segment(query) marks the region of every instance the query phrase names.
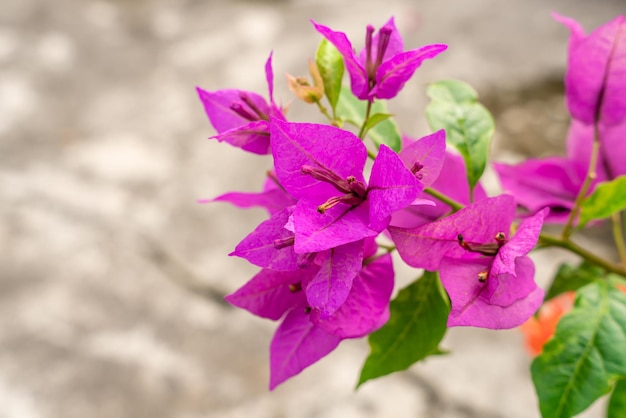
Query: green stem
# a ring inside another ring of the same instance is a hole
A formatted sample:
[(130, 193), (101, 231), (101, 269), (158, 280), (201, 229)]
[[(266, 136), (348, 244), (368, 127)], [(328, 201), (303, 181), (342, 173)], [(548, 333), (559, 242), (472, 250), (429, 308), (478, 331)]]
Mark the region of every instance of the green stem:
[(334, 125), (335, 122), (335, 118), (329, 114), (328, 110), (323, 106), (320, 100), (316, 100), (315, 102), (319, 109), (322, 114)]
[(622, 219), (620, 212), (612, 214), (612, 230), (614, 238), (620, 259), (622, 267), (626, 269), (626, 245), (624, 240)]
[(396, 246), (394, 245), (388, 245), (377, 243), (378, 247), (383, 249), (387, 251), (388, 253), (392, 252), (396, 250)]
[(451, 198), (444, 194), (434, 189), (430, 188), (425, 188), (424, 192), (432, 196), (445, 203), (453, 209), (453, 213), (463, 208), (464, 205)]
[(539, 241), (544, 243), (550, 246), (562, 248), (574, 253), (586, 260), (603, 268), (607, 271), (621, 275), (626, 277), (626, 270), (621, 266), (617, 265), (594, 254), (576, 244), (568, 239), (552, 235), (542, 232), (539, 236)]
[(599, 140), (599, 134), (598, 125), (597, 122), (594, 126), (594, 137), (591, 155), (588, 169), (586, 177), (576, 198), (574, 206), (571, 211), (561, 235), (564, 240), (567, 240), (573, 232), (574, 223), (580, 211), (583, 202), (591, 186), (592, 181), (596, 178), (596, 168), (598, 161), (600, 143)]
[(363, 138), (365, 131), (365, 130), (371, 111), (373, 101), (368, 100), (367, 105), (365, 117), (362, 125), (358, 134), (359, 139), (363, 139)]

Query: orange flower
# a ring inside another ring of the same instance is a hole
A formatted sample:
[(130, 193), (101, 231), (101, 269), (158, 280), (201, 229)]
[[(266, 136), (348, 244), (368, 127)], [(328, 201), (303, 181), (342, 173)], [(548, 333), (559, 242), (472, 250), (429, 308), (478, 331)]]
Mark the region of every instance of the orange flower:
[(554, 334), (558, 322), (563, 315), (572, 308), (575, 295), (575, 292), (566, 292), (546, 302), (540, 309), (537, 315), (532, 317), (519, 327), (525, 336), (526, 347), (532, 355), (537, 355), (541, 353), (544, 345)]
[[(557, 324), (563, 315), (572, 308), (575, 297), (575, 291), (566, 292), (548, 301), (541, 307), (537, 315), (532, 317), (519, 327), (525, 337), (525, 342), (527, 350), (534, 356), (540, 354), (546, 342), (554, 335)], [(617, 288), (626, 294), (626, 285), (618, 285)]]

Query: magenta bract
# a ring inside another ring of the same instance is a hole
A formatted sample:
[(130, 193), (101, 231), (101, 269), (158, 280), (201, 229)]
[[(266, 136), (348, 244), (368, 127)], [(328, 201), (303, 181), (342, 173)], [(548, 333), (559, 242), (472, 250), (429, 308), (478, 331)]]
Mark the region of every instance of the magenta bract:
[(626, 72), (626, 20), (625, 16), (620, 16), (594, 30), (590, 35), (585, 35), (584, 29), (574, 20), (554, 13), (553, 17), (571, 30), (568, 52), (568, 66), (565, 80), (567, 104), (572, 116), (586, 124), (593, 124), (599, 122), (610, 126), (622, 123), (626, 120), (626, 84), (624, 80)]

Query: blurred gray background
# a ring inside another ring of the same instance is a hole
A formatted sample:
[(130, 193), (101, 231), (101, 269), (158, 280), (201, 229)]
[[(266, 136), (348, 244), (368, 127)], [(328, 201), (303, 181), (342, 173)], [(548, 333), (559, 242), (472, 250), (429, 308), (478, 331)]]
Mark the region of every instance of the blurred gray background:
[[(529, 359), (518, 330), (499, 332), (471, 329), (451, 329), (442, 345), (454, 354), (431, 359), (402, 373), (365, 384), (357, 393), (353, 389), (368, 348), (365, 340), (345, 341), (332, 355), (272, 392), (268, 392), (268, 347), (275, 324), (225, 306), (220, 296), (235, 290), (256, 272), (243, 261), (226, 255), (265, 215), (261, 210), (234, 210), (225, 204), (199, 205), (195, 201), (231, 190), (257, 191), (270, 159), (247, 154), (207, 139), (213, 132), (195, 93), (196, 85), (208, 90), (235, 88), (266, 93), (263, 64), (273, 49), (277, 101), (292, 102), (283, 74), (303, 75), (320, 38), (309, 23), (310, 18), (348, 33), (357, 48), (362, 48), (365, 24), (381, 25), (393, 14), (409, 49), (428, 43), (450, 43), (449, 51), (423, 66), (391, 106), (404, 132), (415, 137), (428, 132), (423, 116), (425, 84), (440, 78), (460, 78), (473, 84), (498, 119), (498, 132), (493, 156), (514, 162), (525, 156), (561, 152), (568, 119), (563, 104), (561, 83), (569, 31), (551, 19), (550, 10), (577, 18), (588, 30), (626, 11), (626, 1), (532, 0), (240, 1), (154, 0), (0, 0), (0, 418), (28, 418), (373, 417), (538, 417), (536, 399), (528, 373)], [(545, 283), (558, 263), (573, 257), (558, 251), (537, 253), (538, 282)], [(318, 118), (305, 104), (293, 101), (289, 114), (292, 120)], [(399, 287), (417, 274), (398, 265)], [(583, 416), (601, 417), (603, 405), (599, 404)], [(496, 192), (498, 183), (487, 178), (489, 188)]]

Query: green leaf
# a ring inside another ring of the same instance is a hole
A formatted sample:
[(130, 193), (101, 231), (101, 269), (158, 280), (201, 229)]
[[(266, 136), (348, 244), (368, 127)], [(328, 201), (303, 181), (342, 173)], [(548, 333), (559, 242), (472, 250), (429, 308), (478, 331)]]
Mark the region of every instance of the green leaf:
[(626, 175), (622, 175), (611, 181), (598, 184), (594, 192), (583, 201), (580, 217), (580, 226), (582, 227), (591, 220), (596, 219), (602, 219), (607, 218), (616, 213), (626, 209)]
[(397, 371), (404, 370), (416, 362), (428, 356), (442, 353), (438, 346), (445, 333), (448, 315), (450, 310), (449, 301), (436, 273), (424, 272), (423, 277), (400, 291), (396, 299), (391, 302), (390, 308), (391, 312), (389, 321), (380, 329), (369, 336), (370, 354), (366, 360), (360, 375), (358, 386), (369, 380)]
[(426, 109), (426, 116), (432, 130), (445, 129), (447, 142), (456, 147), (464, 159), (466, 167), (470, 188), (473, 189), (484, 172), (488, 158), (491, 141), (495, 130), (494, 120), (488, 110), (478, 102), (476, 90), (461, 81), (451, 80), (445, 80), (430, 85), (427, 90), (427, 95), (431, 100)]
[(616, 382), (612, 393), (609, 402), (607, 410), (607, 418), (621, 418), (626, 417), (626, 378), (622, 378)]
[(604, 271), (603, 269), (585, 261), (584, 261), (578, 266), (574, 267), (567, 264), (562, 264), (559, 268), (553, 282), (544, 299), (545, 302), (565, 292), (578, 290), (577, 289), (586, 285), (599, 278), (604, 277)]
[(568, 418), (581, 412), (610, 390), (610, 382), (617, 377), (626, 375), (626, 305), (626, 295), (606, 281), (596, 281), (578, 290), (574, 308), (562, 318), (558, 325), (554, 336), (544, 347), (543, 353), (534, 360), (531, 367), (532, 378), (538, 395), (541, 413), (544, 418)]
[[(336, 116), (340, 118), (344, 122), (349, 123), (358, 128), (362, 126), (364, 121), (367, 105), (367, 101), (362, 101), (353, 95), (349, 86), (343, 86), (340, 95), (336, 110)], [(388, 117), (383, 120), (378, 120), (367, 133), (369, 137), (376, 146), (377, 150), (383, 143), (398, 153), (402, 146), (401, 136), (397, 125), (392, 118)], [(370, 120), (378, 114), (388, 115), (386, 102), (378, 100), (372, 103), (370, 114)]]
[(378, 124), (388, 119), (394, 115), (383, 113), (375, 113), (375, 114), (369, 116), (367, 123), (365, 124), (365, 128), (364, 132), (366, 133), (368, 132), (374, 127)]
[(343, 73), (344, 75), (344, 63), (343, 58), (335, 46), (324, 38), (319, 45), (316, 54), (316, 64), (322, 78), (324, 85), (324, 92), (334, 112), (341, 92)]

